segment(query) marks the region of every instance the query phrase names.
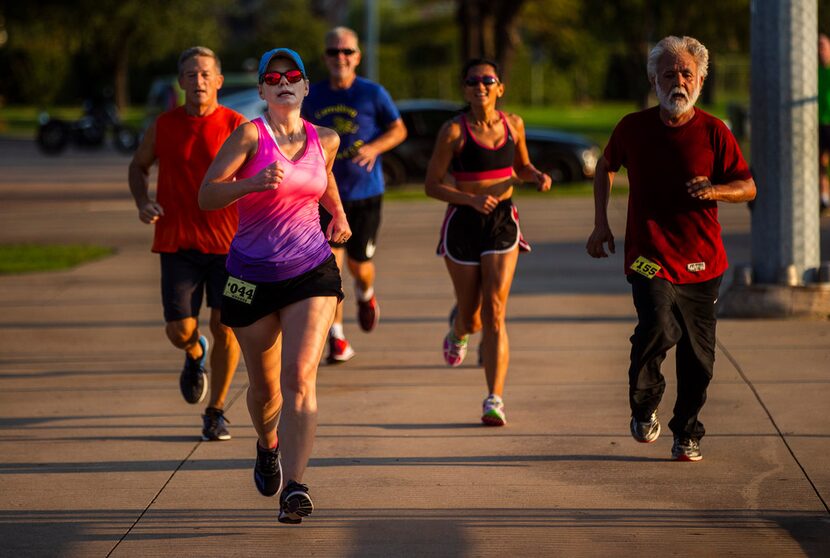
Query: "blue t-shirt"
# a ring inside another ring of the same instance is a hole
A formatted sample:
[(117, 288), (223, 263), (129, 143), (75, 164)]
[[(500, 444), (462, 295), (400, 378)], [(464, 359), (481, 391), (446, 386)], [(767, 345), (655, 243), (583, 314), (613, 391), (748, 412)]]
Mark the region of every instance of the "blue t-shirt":
[(304, 118), (316, 124), (330, 128), (337, 132), (341, 141), (333, 169), (342, 201), (353, 201), (380, 195), (385, 191), (380, 156), (371, 172), (351, 161), (361, 146), (372, 141), (385, 132), (389, 125), (400, 118), (400, 113), (385, 88), (364, 78), (357, 77), (350, 88), (343, 90), (333, 90), (328, 80), (313, 84), (303, 103), (302, 112)]

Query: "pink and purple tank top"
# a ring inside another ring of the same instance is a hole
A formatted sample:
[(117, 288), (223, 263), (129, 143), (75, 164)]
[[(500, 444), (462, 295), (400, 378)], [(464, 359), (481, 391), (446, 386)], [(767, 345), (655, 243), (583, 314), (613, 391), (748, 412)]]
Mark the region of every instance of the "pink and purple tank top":
[(322, 264), (332, 253), (320, 225), (318, 203), (327, 186), (327, 176), (325, 156), (314, 126), (303, 120), (307, 138), (305, 149), (300, 158), (293, 162), (281, 152), (271, 129), (261, 117), (252, 121), (260, 134), (256, 155), (237, 172), (236, 179), (243, 179), (254, 175), (276, 160), (285, 171), (283, 179), (276, 190), (249, 193), (238, 200), (239, 225), (228, 255), (226, 266), (231, 275), (241, 279), (259, 282), (276, 282), (296, 277)]

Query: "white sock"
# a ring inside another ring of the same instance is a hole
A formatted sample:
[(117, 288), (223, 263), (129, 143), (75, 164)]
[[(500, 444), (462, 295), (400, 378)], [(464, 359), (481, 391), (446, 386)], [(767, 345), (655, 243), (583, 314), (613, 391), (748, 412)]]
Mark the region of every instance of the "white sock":
[(333, 323), (330, 329), (330, 335), (335, 338), (340, 339), (345, 339), (343, 325), (342, 323)]
[(369, 301), (374, 295), (374, 290), (372, 285), (366, 291), (362, 291), (359, 286), (355, 286), (355, 293), (356, 297), (359, 301), (364, 302)]

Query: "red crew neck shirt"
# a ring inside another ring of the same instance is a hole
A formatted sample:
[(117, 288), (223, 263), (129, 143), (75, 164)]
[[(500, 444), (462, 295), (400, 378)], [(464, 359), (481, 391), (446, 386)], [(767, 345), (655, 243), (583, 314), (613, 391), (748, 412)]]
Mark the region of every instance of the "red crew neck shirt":
[(707, 176), (714, 185), (750, 179), (751, 173), (734, 137), (722, 121), (697, 108), (691, 120), (678, 128), (664, 125), (659, 115), (659, 106), (624, 116), (614, 130), (604, 153), (610, 171), (617, 172), (621, 166), (627, 167), (630, 186), (625, 241), (625, 273), (632, 274), (631, 265), (640, 255), (662, 267), (655, 275), (676, 284), (703, 282), (723, 274), (729, 266), (721, 237), (717, 202), (697, 200), (688, 194), (686, 182), (697, 176)]
[(156, 198), (165, 213), (156, 223), (152, 252), (169, 253), (191, 249), (207, 254), (227, 254), (238, 224), (238, 216), (235, 204), (219, 210), (203, 211), (198, 206), (198, 192), (206, 171), (226, 139), (246, 119), (240, 114), (221, 105), (208, 116), (198, 117), (188, 115), (183, 106), (164, 113), (156, 120), (155, 154), (158, 160), (158, 174)]

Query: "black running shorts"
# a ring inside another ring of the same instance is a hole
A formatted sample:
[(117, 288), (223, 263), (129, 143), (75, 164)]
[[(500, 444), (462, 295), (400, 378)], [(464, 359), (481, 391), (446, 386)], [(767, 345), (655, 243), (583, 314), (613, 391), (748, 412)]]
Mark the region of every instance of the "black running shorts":
[[(349, 258), (354, 261), (363, 262), (371, 260), (375, 252), (376, 242), (381, 220), (382, 196), (380, 195), (360, 200), (343, 202), (344, 209), (352, 234), (345, 244), (330, 242), (330, 246), (337, 248), (345, 247)], [(325, 233), (332, 216), (320, 205), (320, 217), (322, 230)]]
[(511, 200), (507, 199), (500, 202), (490, 214), (485, 215), (469, 206), (449, 204), (441, 230), (441, 235), (436, 253), (458, 263), (468, 265), (480, 265), (482, 255), (508, 253), (518, 246), (521, 251), (530, 251), (530, 247), (522, 236), (519, 226), (518, 212)]
[(300, 300), (316, 297), (332, 296), (342, 300), (344, 296), (341, 286), (341, 277), (333, 254), (318, 266), (294, 278), (275, 282), (257, 282), (245, 281), (229, 276), (224, 288), (221, 320), (224, 325), (231, 327), (246, 327), (264, 317)]
[(176, 321), (191, 317), (198, 317), (202, 305), (203, 293), (207, 293), (207, 307), (221, 309), (223, 292), (228, 276), (225, 266), (227, 255), (205, 254), (195, 250), (181, 250), (174, 253), (161, 253), (161, 291), (165, 322)]

